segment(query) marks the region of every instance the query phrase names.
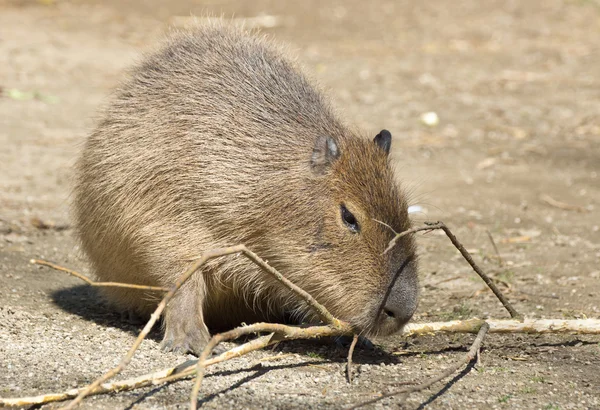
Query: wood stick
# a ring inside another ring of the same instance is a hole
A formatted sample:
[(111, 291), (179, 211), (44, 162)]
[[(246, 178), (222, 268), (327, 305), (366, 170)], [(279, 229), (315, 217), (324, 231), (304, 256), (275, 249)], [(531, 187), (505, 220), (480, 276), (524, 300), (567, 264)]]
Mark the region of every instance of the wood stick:
[(319, 316), (322, 321), (340, 330), (347, 329), (347, 324), (337, 319), (322, 305), (308, 293), (287, 279), (285, 277), (256, 254), (248, 249), (242, 244), (242, 253), (269, 274), (278, 280), (307, 303)]
[(348, 383), (352, 383), (352, 359), (354, 350), (359, 338), (359, 337), (356, 333), (353, 337), (352, 342), (349, 349), (347, 359), (347, 377)]
[(464, 258), (492, 291), (513, 318), (518, 319), (522, 318), (523, 316), (517, 312), (507, 299), (492, 281), (474, 261), (470, 254), (458, 240), (457, 238), (443, 222), (438, 221), (434, 223), (425, 223), (426, 225), (435, 226), (443, 230), (452, 243), (457, 248)]
[[(195, 367), (197, 360), (191, 360), (181, 365), (146, 374), (138, 377), (109, 383), (104, 383), (89, 395), (93, 395), (130, 390), (141, 388), (151, 385), (158, 385), (188, 377), (195, 374)], [(67, 400), (77, 397), (85, 388), (78, 388), (59, 393), (53, 393), (30, 397), (14, 398), (0, 398), (0, 407), (18, 407), (35, 405)], [(270, 341), (272, 334), (255, 339), (242, 345), (236, 347), (213, 358), (207, 360), (206, 366), (217, 364), (265, 347), (277, 341)]]
[(423, 390), (444, 379), (452, 375), (461, 369), (466, 364), (472, 361), (477, 355), (485, 336), (490, 328), (488, 324), (484, 322), (480, 327), (476, 338), (467, 354), (459, 361), (438, 375), (420, 384), (413, 386), (405, 387), (399, 390), (381, 395), (380, 397), (352, 406), (349, 410), (369, 405), (386, 398), (402, 394), (407, 395), (411, 393)]
[(407, 230), (397, 234), (390, 242), (384, 253), (385, 253), (392, 249), (400, 238), (406, 235), (422, 231), (428, 231), (438, 229), (442, 229), (452, 243), (459, 251), (472, 268), (481, 278), (492, 291), (513, 318), (518, 319), (522, 318), (522, 315), (518, 313), (489, 277), (475, 262), (464, 246), (459, 242), (457, 238), (443, 222), (439, 221), (435, 222), (425, 222), (426, 227), (418, 227)]
[[(97, 379), (79, 393), (77, 397), (65, 407), (65, 410), (71, 410), (76, 406), (89, 394), (93, 392), (103, 383), (118, 374), (129, 364), (135, 353), (158, 319), (169, 302), (182, 285), (202, 266), (209, 260), (219, 257), (239, 253), (243, 254), (260, 267), (266, 272), (274, 277), (290, 290), (302, 298), (309, 306), (315, 310), (321, 319), (335, 329), (343, 333), (349, 331), (349, 325), (333, 317), (324, 306), (319, 303), (309, 294), (288, 280), (274, 268), (269, 265), (262, 259), (243, 245), (239, 245), (231, 247), (215, 249), (207, 251), (182, 274), (177, 280), (174, 285), (166, 294), (161, 301), (145, 326), (136, 339), (134, 343), (118, 365)], [(204, 357), (204, 361), (208, 357)]]
[(128, 364), (139, 347), (154, 325), (169, 302), (177, 291), (189, 277), (197, 271), (209, 259), (240, 252), (245, 248), (242, 244), (241, 246), (217, 249), (208, 251), (185, 272), (175, 283), (171, 290), (168, 291), (161, 301), (145, 326), (136, 339), (134, 343), (118, 365), (97, 379), (81, 391), (75, 399), (64, 408), (70, 410), (77, 406), (87, 395), (93, 392), (102, 384), (122, 371)]
[[(416, 337), (430, 335), (438, 333), (477, 333), (484, 322), (490, 325), (489, 333), (565, 334), (600, 334), (600, 319), (584, 319), (574, 320), (548, 319), (502, 320), (491, 319), (485, 320), (473, 319), (458, 321), (411, 324), (406, 325), (401, 335), (405, 337), (412, 336)], [(131, 379), (102, 384), (93, 394), (130, 390), (151, 385), (157, 385), (191, 376), (196, 372), (197, 360), (191, 360), (180, 366), (161, 370)], [(275, 337), (273, 332), (236, 347), (215, 357), (206, 360), (205, 367), (233, 359), (253, 351), (258, 350), (281, 341)], [(60, 393), (54, 393), (31, 397), (13, 398), (0, 398), (0, 406), (28, 406), (66, 400), (76, 397), (83, 389), (73, 389)], [(331, 336), (338, 331), (331, 328), (331, 334), (321, 334), (321, 336)]]
[(196, 370), (196, 380), (190, 398), (190, 410), (197, 410), (198, 396), (199, 392), (206, 368), (207, 359), (218, 344), (228, 340), (233, 340), (245, 335), (260, 332), (270, 332), (275, 333), (271, 340), (282, 341), (282, 340), (309, 339), (327, 336), (341, 336), (353, 333), (352, 327), (344, 322), (339, 322), (344, 324), (344, 327), (336, 328), (331, 325), (306, 327), (305, 328), (269, 323), (258, 323), (241, 327), (213, 336), (200, 356), (197, 363)]
[(438, 221), (436, 222), (425, 222), (426, 227), (416, 227), (396, 234), (394, 238), (389, 243), (387, 248), (385, 249), (384, 254), (393, 248), (401, 237), (421, 231), (429, 231), (439, 229), (443, 230), (452, 243), (459, 251), (472, 268), (482, 279), (504, 306), (513, 318), (522, 318), (522, 315), (518, 313), (502, 293), (493, 282), (474, 261), (470, 254), (458, 240), (454, 234), (450, 230), (443, 222)]
[(60, 271), (65, 272), (82, 280), (91, 286), (96, 287), (119, 287), (136, 289), (167, 292), (169, 289), (162, 287), (141, 285), (120, 283), (121, 282), (97, 282), (90, 279), (86, 276), (73, 270), (60, 266), (48, 261), (36, 259), (31, 259), (30, 263), (49, 267), (56, 270)]
[(408, 324), (403, 328), (402, 336), (417, 336), (442, 332), (453, 333), (477, 333), (484, 322), (488, 323), (490, 328), (488, 333), (514, 333), (537, 334), (600, 334), (600, 319), (576, 319), (572, 320), (554, 319), (527, 319), (521, 320), (470, 319), (462, 321), (460, 320), (445, 322), (414, 324)]

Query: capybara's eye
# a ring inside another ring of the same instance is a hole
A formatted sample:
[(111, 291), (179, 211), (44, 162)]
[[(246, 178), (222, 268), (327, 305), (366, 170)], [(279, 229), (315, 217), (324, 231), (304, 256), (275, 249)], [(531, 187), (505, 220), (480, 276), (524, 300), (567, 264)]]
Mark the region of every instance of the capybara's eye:
[(358, 222), (355, 216), (342, 204), (341, 207), (341, 213), (342, 219), (347, 226), (352, 232), (357, 233), (358, 233), (360, 229), (359, 226)]

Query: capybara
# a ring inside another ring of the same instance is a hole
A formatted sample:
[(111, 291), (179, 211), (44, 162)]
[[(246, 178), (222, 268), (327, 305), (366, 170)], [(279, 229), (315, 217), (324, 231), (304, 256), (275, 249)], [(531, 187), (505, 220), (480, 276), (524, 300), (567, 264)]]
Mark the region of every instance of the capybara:
[[(105, 109), (98, 124), (85, 143), (76, 167), (73, 212), (79, 240), (99, 280), (170, 287), (190, 263), (190, 259), (209, 249), (244, 244), (319, 301), (337, 318), (348, 321), (361, 335), (387, 335), (400, 329), (412, 317), (417, 305), (418, 281), (414, 239), (409, 235), (402, 237), (391, 251), (383, 253), (394, 234), (410, 228), (406, 196), (397, 183), (389, 159), (391, 134), (385, 130), (370, 138), (339, 120), (327, 99), (282, 47), (258, 34), (220, 22), (200, 26), (190, 31), (171, 34), (160, 48), (146, 56), (130, 73)], [(200, 354), (212, 331), (255, 321), (309, 322), (316, 319), (308, 305), (244, 257), (231, 255), (212, 260), (182, 287), (165, 310), (163, 349)], [(121, 288), (106, 288), (103, 292), (109, 302), (122, 311), (147, 315), (156, 308), (162, 294)]]

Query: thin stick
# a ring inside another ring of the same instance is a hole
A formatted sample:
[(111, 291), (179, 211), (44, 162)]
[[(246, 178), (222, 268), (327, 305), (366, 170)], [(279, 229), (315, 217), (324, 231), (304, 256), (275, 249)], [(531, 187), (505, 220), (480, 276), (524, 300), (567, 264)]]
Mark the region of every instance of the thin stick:
[[(286, 287), (297, 295), (307, 303), (319, 316), (322, 321), (338, 328), (342, 328), (346, 325), (337, 319), (322, 305), (314, 299), (314, 297), (287, 279), (277, 270), (271, 266), (259, 256), (247, 248), (243, 245), (239, 245), (239, 252), (248, 258), (253, 262), (260, 267), (267, 273), (279, 281)], [(192, 259), (201, 259), (201, 255)]]
[(56, 270), (60, 271), (65, 272), (82, 280), (91, 286), (96, 287), (117, 287), (137, 289), (155, 291), (160, 291), (167, 292), (169, 289), (163, 287), (128, 284), (116, 282), (97, 282), (90, 279), (86, 276), (73, 270), (66, 268), (48, 261), (36, 259), (31, 259), (30, 263), (49, 267)]
[(347, 324), (337, 319), (322, 305), (308, 293), (287, 279), (285, 277), (256, 254), (248, 249), (243, 245), (241, 245), (242, 253), (265, 271), (274, 277), (306, 302), (319, 316), (322, 321), (338, 329), (347, 329)]
[[(205, 365), (206, 367), (242, 356), (256, 350), (279, 343), (279, 339), (273, 339), (274, 333), (270, 333), (269, 335), (262, 336), (236, 347), (217, 356), (206, 360)], [(157, 380), (152, 384), (160, 384), (170, 382), (196, 374), (196, 367), (198, 360), (191, 360), (183, 367), (181, 367), (177, 373), (162, 379)]]
[(196, 368), (196, 380), (190, 396), (190, 410), (197, 410), (198, 396), (203, 379), (208, 358), (216, 346), (224, 341), (237, 339), (242, 336), (259, 332), (271, 332), (276, 334), (272, 337), (272, 341), (316, 338), (326, 336), (340, 336), (353, 334), (352, 327), (344, 322), (340, 322), (340, 328), (336, 328), (332, 325), (318, 326), (303, 328), (279, 324), (267, 323), (258, 323), (241, 327), (213, 336), (203, 351), (198, 360)]
[(485, 336), (490, 328), (487, 323), (483, 323), (480, 328), (476, 337), (468, 353), (460, 360), (437, 376), (430, 379), (418, 385), (406, 387), (396, 391), (384, 394), (374, 399), (354, 405), (349, 409), (354, 409), (374, 403), (386, 398), (402, 394), (408, 395), (408, 394), (426, 389), (436, 383), (445, 379), (458, 371), (466, 364), (472, 361), (477, 355)]
[[(416, 324), (412, 323), (406, 325), (399, 336), (406, 337), (412, 336), (416, 337), (430, 335), (438, 333), (476, 333), (480, 330), (483, 323), (488, 323), (490, 327), (489, 333), (564, 334), (593, 334), (600, 335), (600, 319), (563, 320), (559, 319), (527, 319), (523, 321), (513, 320), (490, 320), (470, 319), (463, 321), (437, 322)], [(110, 383), (103, 384), (91, 394), (98, 394), (136, 389), (150, 385), (157, 385), (192, 376), (196, 371), (197, 360), (193, 360), (177, 367), (165, 369), (134, 378)], [(226, 361), (280, 342), (281, 340), (272, 334), (259, 337), (212, 358), (206, 360), (205, 367)], [(0, 406), (28, 406), (66, 400), (76, 397), (84, 389), (73, 389), (60, 393), (54, 393), (32, 397), (12, 398), (0, 398)], [(331, 336), (339, 331), (332, 329), (330, 334), (322, 334), (321, 336)]]
[[(180, 287), (203, 265), (209, 260), (215, 258), (238, 253), (243, 254), (269, 274), (274, 277), (289, 289), (301, 297), (310, 307), (314, 309), (323, 321), (330, 324), (333, 328), (343, 332), (349, 333), (349, 325), (333, 317), (324, 306), (319, 303), (309, 294), (288, 280), (275, 269), (269, 265), (262, 259), (243, 245), (238, 245), (233, 247), (214, 249), (206, 252), (183, 273), (177, 280), (174, 285), (166, 294), (161, 301), (145, 326), (136, 339), (134, 343), (118, 365), (97, 379), (83, 390), (75, 399), (64, 408), (67, 410), (71, 410), (81, 402), (85, 397), (96, 389), (103, 383), (118, 374), (129, 364), (135, 353), (158, 319), (169, 302)], [(203, 360), (207, 360), (205, 356)]]
[(576, 211), (582, 213), (590, 211), (584, 207), (570, 204), (556, 200), (548, 195), (546, 194), (542, 194), (539, 199), (543, 202), (553, 207), (564, 210), (571, 210)]
[(473, 269), (491, 290), (506, 309), (512, 318), (522, 318), (523, 316), (515, 310), (510, 303), (486, 273), (476, 264), (471, 255), (443, 222), (439, 221), (435, 222), (425, 222), (425, 226), (409, 229), (403, 232), (398, 233), (390, 242), (384, 252), (384, 254), (394, 247), (401, 237), (421, 231), (431, 231), (435, 229), (442, 229), (446, 235), (466, 260)]
[(457, 248), (464, 258), (492, 291), (513, 318), (519, 319), (523, 317), (522, 315), (518, 313), (506, 298), (500, 291), (493, 282), (474, 261), (470, 254), (458, 240), (457, 238), (443, 222), (439, 221), (433, 224), (426, 223), (426, 225), (437, 226), (444, 231), (452, 243)]
[[(169, 368), (130, 379), (111, 383), (105, 383), (99, 386), (92, 394), (100, 394), (110, 392), (115, 392), (127, 390), (131, 390), (147, 386), (154, 380), (160, 380), (172, 374), (175, 368)], [(77, 397), (85, 388), (77, 388), (58, 393), (53, 393), (30, 397), (12, 398), (4, 398), (0, 399), (0, 407), (26, 407), (38, 404), (45, 404), (53, 402), (63, 401)]]
[(438, 229), (442, 229), (441, 222), (431, 223), (432, 224), (426, 223), (428, 225), (424, 227), (416, 227), (396, 234), (394, 238), (390, 241), (387, 247), (383, 253), (385, 254), (391, 250), (396, 244), (399, 239), (407, 235), (421, 231), (432, 231)]
[(359, 337), (357, 334), (354, 334), (348, 353), (347, 360), (347, 375), (348, 383), (352, 383), (352, 361), (353, 353)]
[(470, 319), (462, 321), (460, 320), (445, 322), (438, 322), (418, 324), (406, 324), (401, 335), (402, 337), (417, 336), (442, 332), (451, 333), (477, 333), (482, 325), (486, 323), (490, 326), (489, 333), (561, 334), (600, 334), (600, 319), (581, 319), (573, 320), (551, 319), (498, 320), (490, 319)]
[[(95, 391), (90, 393), (90, 395), (96, 395), (105, 393), (132, 390), (145, 387), (151, 385), (158, 385), (185, 378), (191, 376), (195, 373), (195, 366), (197, 361), (193, 360), (181, 365), (150, 373), (130, 379), (123, 380), (110, 383), (105, 383), (98, 387)], [(78, 388), (59, 393), (53, 393), (30, 397), (12, 398), (0, 398), (0, 407), (24, 407), (39, 404), (44, 404), (71, 399), (77, 397), (85, 388)], [(272, 334), (258, 338), (232, 349), (206, 361), (206, 366), (212, 365), (238, 357), (253, 351), (261, 349), (271, 344), (277, 343), (275, 341), (269, 342)]]
[(495, 252), (496, 255), (499, 261), (499, 265), (501, 266), (505, 263), (504, 262), (499, 252), (495, 242), (492, 235), (490, 231), (486, 229), (486, 232)]
[(492, 291), (513, 318), (522, 318), (523, 316), (517, 312), (514, 308), (493, 282), (474, 261), (470, 254), (458, 240), (457, 238), (443, 222), (438, 221), (436, 222), (425, 222), (426, 227), (419, 227), (410, 229), (397, 234), (390, 242), (384, 253), (385, 253), (392, 249), (400, 238), (406, 235), (422, 231), (428, 231), (438, 229), (443, 230), (452, 243), (457, 248), (464, 258)]
[(159, 304), (127, 353), (118, 365), (97, 379), (89, 385), (70, 403), (64, 408), (67, 410), (73, 409), (89, 394), (93, 392), (103, 383), (121, 372), (128, 364), (137, 350), (156, 322), (165, 308), (176, 292), (190, 276), (194, 273), (208, 260), (216, 257), (238, 253), (246, 247), (242, 246), (218, 249), (208, 251), (185, 272), (175, 283), (172, 289), (168, 291)]

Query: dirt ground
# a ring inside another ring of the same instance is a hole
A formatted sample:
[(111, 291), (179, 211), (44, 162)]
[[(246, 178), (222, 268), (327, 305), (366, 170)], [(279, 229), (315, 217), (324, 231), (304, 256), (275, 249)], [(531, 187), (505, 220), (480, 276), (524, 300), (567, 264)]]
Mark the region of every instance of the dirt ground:
[[(101, 303), (93, 290), (66, 274), (30, 265), (30, 258), (43, 258), (88, 273), (88, 267), (73, 238), (68, 213), (71, 168), (79, 146), (93, 125), (95, 114), (127, 68), (173, 24), (181, 24), (182, 17), (210, 12), (275, 24), (262, 30), (290, 45), (310, 72), (330, 91), (346, 117), (373, 134), (385, 127), (394, 133), (393, 153), (400, 178), (412, 192), (412, 204), (421, 207), (414, 220), (444, 220), (500, 284), (520, 311), (531, 317), (558, 318), (600, 317), (600, 2), (592, 0), (502, 1), (254, 1), (232, 0), (120, 1), (0, 0), (0, 316), (0, 397), (11, 397), (56, 392), (88, 383), (115, 364), (131, 344), (140, 326), (128, 324)], [(434, 374), (460, 358), (473, 340), (473, 335), (444, 335), (409, 339), (394, 337), (376, 340), (376, 350), (357, 350), (358, 375), (351, 385), (344, 380), (344, 351), (329, 343), (291, 343), (211, 368), (204, 385), (204, 408), (341, 408)], [(600, 337), (589, 336), (487, 336), (480, 364), (429, 390), (408, 397), (406, 408), (447, 408), (600, 409)], [(475, 317), (504, 318), (508, 315), (442, 235), (430, 234), (420, 239), (422, 297), (415, 322)], [(158, 387), (86, 399), (82, 408), (186, 408), (191, 380)], [(158, 351), (159, 332), (146, 342), (122, 378), (179, 364), (188, 358)], [(421, 115), (435, 111), (439, 124), (424, 125)], [(487, 232), (494, 238), (504, 264), (500, 267)], [(398, 397), (372, 407), (399, 407)], [(277, 361), (258, 361), (279, 352), (289, 354)]]

